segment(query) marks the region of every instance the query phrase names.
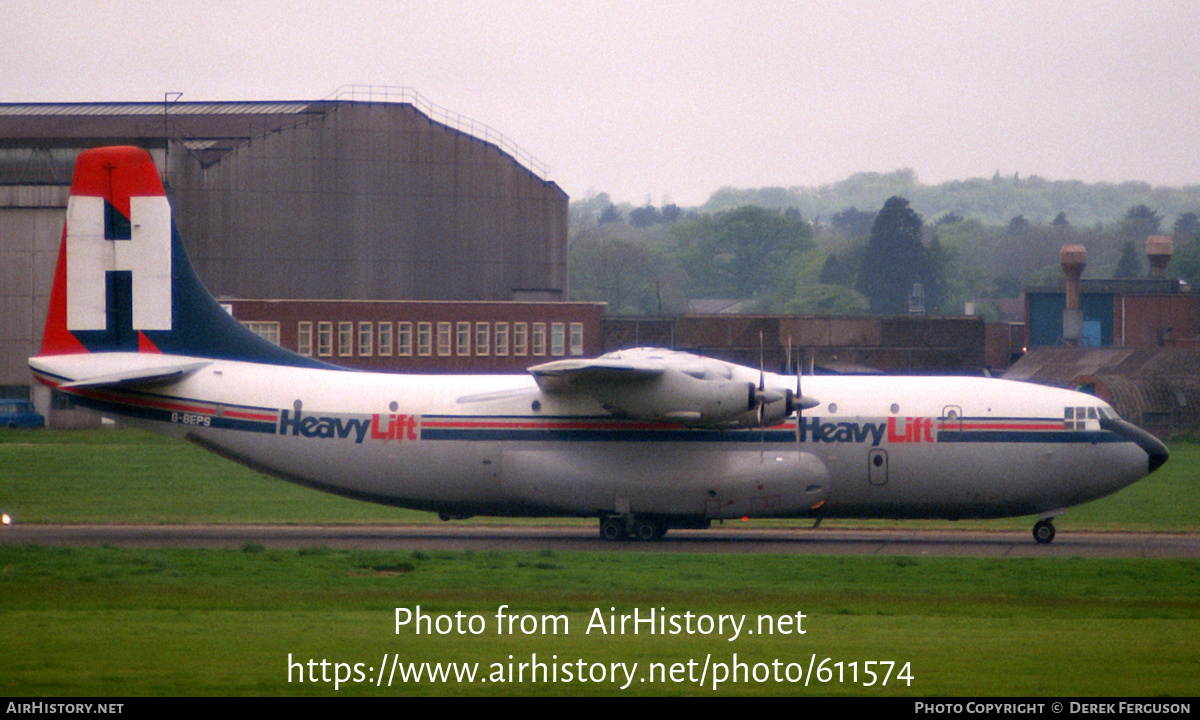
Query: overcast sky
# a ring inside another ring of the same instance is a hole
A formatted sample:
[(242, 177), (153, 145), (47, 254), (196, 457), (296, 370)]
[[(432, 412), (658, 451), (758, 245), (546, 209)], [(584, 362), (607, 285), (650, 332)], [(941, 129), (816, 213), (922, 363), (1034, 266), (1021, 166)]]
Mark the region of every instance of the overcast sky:
[(1159, 185), (1200, 185), (1200, 8), (1194, 0), (933, 1), (651, 2), (364, 2), (202, 2), (198, 0), (0, 0), (5, 40), (0, 46), (0, 102), (161, 101), (165, 92), (183, 92), (182, 100), (321, 99), (347, 84), (408, 86), (431, 102), (499, 130), (551, 168), (549, 176), (575, 199), (606, 191), (618, 201), (700, 205), (719, 187), (808, 186), (836, 182), (854, 172), (912, 168), (924, 183), (1001, 174), (1113, 182), (1137, 180)]

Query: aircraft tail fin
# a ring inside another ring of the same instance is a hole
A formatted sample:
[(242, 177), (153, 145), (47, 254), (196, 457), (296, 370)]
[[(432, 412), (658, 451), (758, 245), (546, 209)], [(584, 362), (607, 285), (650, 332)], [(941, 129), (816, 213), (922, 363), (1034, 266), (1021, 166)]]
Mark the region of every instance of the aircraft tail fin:
[(292, 353), (254, 334), (224, 310), (200, 283), (183, 249), (159, 175), (149, 153), (137, 147), (103, 147), (82, 152), (76, 163), (40, 356), (114, 352), (175, 355), (299, 366), (329, 367), (324, 363)]

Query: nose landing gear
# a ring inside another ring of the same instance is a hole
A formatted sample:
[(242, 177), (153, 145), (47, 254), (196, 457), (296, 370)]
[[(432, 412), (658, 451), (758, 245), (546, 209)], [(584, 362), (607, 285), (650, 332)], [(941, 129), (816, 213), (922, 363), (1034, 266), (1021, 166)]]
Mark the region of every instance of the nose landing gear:
[(1053, 541), (1056, 531), (1052, 522), (1053, 518), (1047, 518), (1039, 521), (1034, 525), (1032, 533), (1036, 542), (1040, 544), (1047, 544)]

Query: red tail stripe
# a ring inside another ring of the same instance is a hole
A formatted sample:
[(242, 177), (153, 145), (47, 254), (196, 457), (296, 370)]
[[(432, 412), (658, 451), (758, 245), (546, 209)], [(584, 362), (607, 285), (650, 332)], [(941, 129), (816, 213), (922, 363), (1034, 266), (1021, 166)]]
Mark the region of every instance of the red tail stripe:
[(71, 191), (73, 195), (103, 197), (126, 217), (130, 217), (130, 196), (161, 196), (165, 194), (156, 168), (150, 155), (141, 148), (122, 146), (100, 148), (86, 151), (80, 154), (76, 162)]
[(44, 328), (40, 355), (58, 355), (84, 353), (89, 351), (67, 330), (66, 311), (66, 294), (67, 290), (66, 275), (66, 230), (64, 226), (48, 310), (47, 319)]

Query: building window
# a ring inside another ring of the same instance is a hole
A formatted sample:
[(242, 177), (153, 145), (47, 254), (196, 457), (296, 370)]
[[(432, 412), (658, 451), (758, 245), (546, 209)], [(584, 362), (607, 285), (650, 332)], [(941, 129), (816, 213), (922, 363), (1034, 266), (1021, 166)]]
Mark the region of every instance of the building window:
[(532, 354), (535, 356), (542, 356), (546, 354), (546, 323), (533, 323), (532, 328)]
[(456, 354), (459, 356), (469, 356), (471, 353), (471, 322), (458, 322), (456, 328)]
[(439, 322), (437, 325), (437, 354), (443, 357), (451, 355), (451, 323), (447, 322)]
[(331, 322), (320, 322), (318, 325), (318, 355), (327, 357), (332, 355), (333, 339), (333, 330)]
[(412, 342), (413, 344), (412, 326), (412, 322), (399, 322), (397, 325), (397, 354), (401, 356), (411, 356), (413, 351)]
[(346, 357), (353, 355), (353, 322), (340, 322), (338, 328), (338, 352), (339, 356)]
[(279, 322), (255, 321), (251, 321), (242, 323), (250, 330), (260, 337), (277, 345), (279, 344)]
[(574, 356), (580, 356), (584, 354), (583, 327), (583, 323), (574, 322), (570, 324), (570, 354)]
[(432, 356), (432, 325), (428, 322), (422, 322), (418, 324), (418, 354), (421, 356)]
[(509, 329), (507, 322), (497, 322), (495, 326), (495, 356), (506, 356), (508, 353)]
[(379, 356), (391, 356), (393, 352), (393, 326), (391, 322), (384, 322), (378, 324), (378, 352)]
[(564, 324), (560, 322), (551, 323), (551, 354), (555, 356), (561, 356), (565, 354), (565, 331)]
[(476, 322), (475, 327), (475, 353), (479, 356), (487, 356), (490, 352), (490, 323), (484, 322)]
[(297, 352), (302, 355), (307, 356), (311, 356), (313, 351), (313, 331), (312, 322), (308, 321), (298, 322), (297, 331)]
[(369, 322), (360, 322), (358, 328), (358, 353), (360, 357), (369, 357), (373, 355), (373, 342), (374, 330), (373, 323)]
[(517, 356), (523, 356), (527, 354), (528, 334), (527, 324), (523, 322), (513, 324), (513, 354)]

